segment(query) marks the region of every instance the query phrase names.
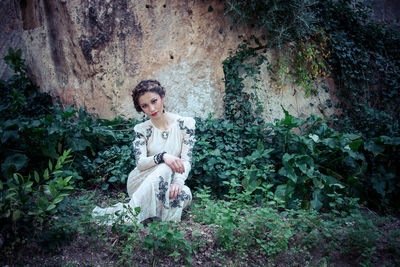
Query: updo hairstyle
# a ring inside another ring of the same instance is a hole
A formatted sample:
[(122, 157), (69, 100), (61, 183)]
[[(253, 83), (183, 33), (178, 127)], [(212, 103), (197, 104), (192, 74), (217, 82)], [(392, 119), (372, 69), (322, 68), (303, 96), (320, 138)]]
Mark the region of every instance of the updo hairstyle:
[(161, 98), (165, 96), (165, 88), (161, 86), (160, 82), (156, 80), (145, 80), (141, 82), (133, 89), (132, 93), (132, 97), (135, 108), (138, 112), (142, 112), (142, 109), (139, 103), (139, 98), (146, 93), (149, 92), (157, 93)]

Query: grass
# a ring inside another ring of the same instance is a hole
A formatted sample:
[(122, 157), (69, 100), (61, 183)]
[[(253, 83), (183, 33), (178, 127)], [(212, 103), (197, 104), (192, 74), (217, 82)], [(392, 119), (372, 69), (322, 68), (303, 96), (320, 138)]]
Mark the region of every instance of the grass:
[(76, 231), (70, 242), (62, 246), (55, 252), (45, 252), (32, 248), (36, 245), (29, 242), (23, 246), (14, 249), (14, 253), (9, 254), (6, 262), (10, 266), (26, 265), (28, 263), (32, 266), (173, 266), (177, 265), (200, 266), (394, 266), (400, 264), (400, 219), (389, 216), (380, 216), (358, 204), (347, 210), (336, 210), (324, 213), (301, 209), (295, 210), (285, 210), (273, 196), (254, 204), (250, 196), (240, 193), (228, 195), (225, 199), (213, 199), (208, 188), (195, 191), (193, 205), (183, 215), (182, 222), (178, 223), (151, 221), (138, 225), (125, 225), (101, 226), (92, 222), (90, 212), (95, 204), (111, 204), (117, 198), (123, 201), (125, 197), (117, 193), (111, 196), (106, 196), (97, 192), (95, 196), (89, 199), (93, 192), (85, 191), (77, 193), (72, 202), (81, 209), (80, 216), (76, 218)]

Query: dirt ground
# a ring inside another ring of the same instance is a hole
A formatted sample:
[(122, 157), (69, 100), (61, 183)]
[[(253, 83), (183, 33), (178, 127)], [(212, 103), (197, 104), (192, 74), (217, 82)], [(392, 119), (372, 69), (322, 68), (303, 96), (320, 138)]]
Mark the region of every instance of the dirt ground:
[[(343, 251), (340, 247), (328, 253), (319, 247), (315, 247), (310, 250), (304, 249), (303, 251), (296, 246), (295, 250), (289, 249), (272, 258), (256, 254), (249, 246), (246, 258), (242, 259), (234, 253), (221, 252), (216, 243), (216, 226), (200, 224), (194, 221), (189, 209), (183, 216), (178, 229), (185, 232), (185, 239), (191, 244), (194, 251), (191, 256), (192, 260), (190, 266), (293, 266), (359, 266), (360, 260)], [(106, 228), (91, 224), (92, 234), (77, 232), (66, 245), (62, 246), (60, 251), (56, 253), (48, 253), (41, 251), (34, 243), (15, 249), (13, 256), (15, 265), (5, 265), (9, 267), (19, 266), (123, 266), (118, 261), (120, 256), (115, 248), (120, 244), (119, 235), (111, 231), (111, 227)], [(167, 256), (161, 251), (155, 251), (153, 255), (139, 245), (131, 249), (130, 262), (124, 266), (183, 266), (188, 265), (183, 258), (175, 261), (173, 257)], [(387, 237), (382, 237), (381, 241), (377, 243), (374, 260), (370, 266), (400, 266), (400, 254), (395, 258), (390, 258), (393, 253), (389, 251), (386, 243)], [(377, 226), (384, 232), (391, 230), (400, 231), (400, 219), (384, 222)], [(121, 195), (115, 194), (108, 197), (98, 198), (96, 202), (108, 203), (110, 199), (121, 198)], [(139, 233), (139, 239), (148, 234), (148, 225), (152, 222), (147, 221)], [(99, 235), (101, 229), (103, 234)], [(294, 244), (299, 242), (293, 240)]]

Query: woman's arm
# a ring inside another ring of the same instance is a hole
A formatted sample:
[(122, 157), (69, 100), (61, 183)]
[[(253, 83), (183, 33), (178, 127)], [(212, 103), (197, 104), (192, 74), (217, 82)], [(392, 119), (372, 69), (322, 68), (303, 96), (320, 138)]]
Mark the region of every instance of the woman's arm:
[(137, 168), (141, 171), (143, 171), (152, 167), (156, 165), (157, 164), (155, 161), (154, 156), (147, 156), (147, 141), (145, 135), (144, 130), (139, 127), (135, 126), (134, 128), (135, 134), (135, 138), (133, 143), (134, 147), (134, 152), (136, 163)]
[(184, 121), (185, 122), (180, 122), (180, 128), (185, 131), (184, 134), (183, 142), (182, 146), (181, 157), (180, 157), (184, 166), (184, 172), (180, 173), (176, 173), (172, 182), (173, 184), (177, 184), (184, 185), (185, 181), (186, 180), (191, 169), (192, 153), (193, 148), (195, 141), (195, 121), (193, 118), (189, 118)]

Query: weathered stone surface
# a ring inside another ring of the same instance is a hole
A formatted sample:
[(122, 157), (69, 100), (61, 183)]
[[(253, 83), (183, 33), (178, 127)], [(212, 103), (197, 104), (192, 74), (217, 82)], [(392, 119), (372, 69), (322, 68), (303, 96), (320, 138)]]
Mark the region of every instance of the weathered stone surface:
[[(230, 29), (231, 24), (228, 17), (223, 17), (223, 4), (218, 1), (189, 1), (171, 0), (167, 1), (117, 0), (31, 0), (21, 2), (21, 10), (23, 38), (27, 48), (26, 53), (28, 66), (41, 90), (48, 92), (55, 98), (59, 97), (64, 106), (72, 104), (81, 107), (104, 118), (112, 118), (118, 114), (130, 117), (140, 117), (134, 109), (131, 99), (131, 90), (142, 79), (158, 79), (167, 90), (166, 109), (184, 115), (207, 117), (211, 112), (217, 117), (223, 116), (223, 100), (224, 90), (222, 62), (229, 54), (230, 49), (234, 50), (241, 41), (237, 36), (241, 35), (249, 37), (253, 32), (249, 29)], [(320, 103), (315, 103), (318, 99), (305, 97), (301, 89), (288, 85), (289, 90), (285, 90), (279, 95), (270, 86), (268, 73), (264, 67), (261, 77), (259, 96), (264, 102), (264, 117), (269, 121), (282, 116), (281, 104), (295, 115), (306, 115), (319, 112), (328, 98), (328, 94), (319, 95)]]
[[(317, 94), (311, 94), (307, 97), (303, 88), (292, 83), (287, 80), (284, 80), (282, 85), (278, 87), (272, 82), (270, 73), (268, 70), (268, 62), (271, 62), (271, 53), (264, 54), (269, 60), (264, 62), (259, 68), (260, 73), (253, 78), (248, 76), (243, 82), (247, 93), (253, 93), (257, 96), (263, 107), (263, 111), (261, 115), (265, 120), (267, 122), (274, 122), (275, 120), (284, 118), (283, 106), (291, 115), (301, 118), (306, 118), (312, 114), (314, 114), (322, 118), (328, 118), (335, 114), (341, 112), (334, 107), (338, 102), (336, 95), (335, 85), (333, 79), (330, 79), (315, 81), (315, 85), (317, 88)], [(252, 100), (253, 104), (257, 100)]]
[(167, 89), (166, 107), (170, 111), (188, 115), (205, 117), (210, 112), (214, 112), (216, 116), (223, 116), (222, 99), (224, 88), (221, 62), (228, 54), (229, 49), (234, 49), (240, 40), (236, 37), (240, 34), (237, 30), (220, 34), (220, 29), (229, 29), (229, 20), (222, 16), (223, 6), (218, 3), (213, 3), (213, 12), (208, 11), (209, 4), (198, 1), (135, 1), (121, 0), (117, 1), (103, 0), (92, 1), (82, 0), (59, 1), (37, 0), (21, 6), (24, 22), (24, 39), (27, 45), (27, 61), (42, 90), (51, 93), (54, 97), (58, 96), (64, 105), (74, 104), (84, 107), (90, 112), (98, 113), (102, 117), (111, 118), (118, 114), (130, 116), (138, 116), (134, 110), (130, 95), (132, 89), (140, 80), (153, 78), (159, 80)]
[(8, 53), (8, 49), (11, 47), (15, 50), (21, 49), (24, 53), (25, 49), (24, 43), (22, 39), (22, 24), (19, 5), (18, 1), (12, 0), (2, 0), (0, 3), (0, 79), (4, 80), (9, 78), (14, 74), (12, 70), (8, 67), (3, 59)]

